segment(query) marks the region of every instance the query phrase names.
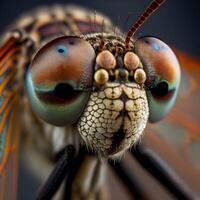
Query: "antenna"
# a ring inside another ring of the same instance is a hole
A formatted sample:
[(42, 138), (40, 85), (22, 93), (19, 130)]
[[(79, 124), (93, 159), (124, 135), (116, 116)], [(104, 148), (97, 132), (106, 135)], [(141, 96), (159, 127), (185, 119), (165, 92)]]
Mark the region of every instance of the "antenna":
[(139, 18), (132, 26), (128, 31), (127, 36), (126, 34), (125, 45), (126, 49), (129, 49), (130, 45), (130, 42), (131, 38), (136, 32), (147, 20), (165, 1), (166, 0), (153, 0), (143, 13)]

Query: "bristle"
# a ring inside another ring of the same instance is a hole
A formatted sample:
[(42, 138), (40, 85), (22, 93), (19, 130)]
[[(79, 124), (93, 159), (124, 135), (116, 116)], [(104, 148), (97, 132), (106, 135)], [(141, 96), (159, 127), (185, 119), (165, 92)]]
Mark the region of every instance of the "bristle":
[(88, 15), (89, 24), (90, 28), (90, 30), (93, 30), (93, 23), (91, 17), (91, 15)]
[(122, 31), (123, 30), (124, 31), (129, 20), (132, 13), (130, 11), (127, 16), (123, 25)]
[(139, 18), (132, 26), (129, 30), (126, 36), (125, 43), (126, 50), (127, 48), (128, 50), (130, 46), (130, 42), (131, 38), (136, 32), (144, 23), (161, 5), (162, 4), (166, 1), (164, 0), (153, 0), (143, 13)]
[[(120, 36), (120, 32), (118, 28), (116, 31), (116, 27), (120, 27), (119, 26), (121, 18), (120, 14), (117, 19), (117, 23), (115, 29), (115, 34), (119, 36)], [(119, 32), (116, 32), (117, 31)]]
[(97, 13), (95, 9), (94, 14), (94, 29), (96, 32), (96, 17)]
[(114, 35), (115, 35), (119, 34), (117, 33), (116, 30), (119, 25), (120, 16), (118, 15), (115, 22), (114, 26), (114, 30), (113, 31)]
[(104, 36), (103, 37), (104, 29), (104, 18), (102, 21), (102, 33), (100, 42), (99, 49), (102, 51), (104, 49), (105, 45)]

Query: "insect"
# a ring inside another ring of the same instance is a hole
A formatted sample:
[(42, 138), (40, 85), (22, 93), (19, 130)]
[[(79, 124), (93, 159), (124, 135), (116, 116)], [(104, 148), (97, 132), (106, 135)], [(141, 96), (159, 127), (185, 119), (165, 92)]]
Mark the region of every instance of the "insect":
[[(140, 18), (131, 27), (126, 35), (113, 33), (113, 25), (107, 18), (98, 14), (95, 15), (95, 25), (92, 21), (94, 17), (92, 12), (75, 7), (53, 7), (47, 10), (41, 9), (23, 17), (16, 22), (15, 29), (3, 40), (0, 52), (0, 63), (2, 80), (1, 85), (1, 101), (2, 115), (1, 126), (2, 130), (1, 157), (2, 174), (1, 189), (5, 183), (12, 185), (12, 192), (16, 188), (15, 181), (9, 182), (16, 179), (14, 162), (16, 162), (19, 136), (16, 130), (22, 130), (26, 141), (25, 150), (30, 160), (37, 156), (37, 161), (30, 161), (34, 171), (39, 169), (41, 178), (45, 180), (50, 173), (54, 164), (58, 160), (56, 166), (46, 184), (38, 194), (37, 199), (50, 199), (58, 189), (57, 198), (61, 199), (64, 192), (68, 199), (103, 199), (105, 194), (102, 177), (104, 177), (107, 159), (119, 157), (127, 150), (131, 148), (141, 138), (148, 121), (154, 122), (158, 121), (166, 115), (172, 107), (176, 98), (180, 82), (180, 68), (175, 55), (165, 43), (155, 37), (142, 37), (135, 40), (132, 36), (146, 20), (164, 1), (160, 0), (154, 0)], [(17, 126), (18, 114), (17, 104), (22, 112), (21, 129)], [(15, 194), (1, 192), (2, 199), (13, 199)], [(60, 186), (67, 173), (66, 188)], [(82, 146), (87, 146), (88, 150)]]

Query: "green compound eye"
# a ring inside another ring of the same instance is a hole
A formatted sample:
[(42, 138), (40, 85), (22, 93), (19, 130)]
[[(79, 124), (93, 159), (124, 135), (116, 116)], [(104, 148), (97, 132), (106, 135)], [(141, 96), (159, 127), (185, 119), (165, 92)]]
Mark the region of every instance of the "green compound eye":
[(33, 59), (26, 75), (26, 83), (27, 91), (32, 108), (39, 117), (48, 123), (59, 126), (76, 123), (83, 111), (89, 99), (92, 86), (93, 74), (93, 67), (95, 59), (95, 52), (90, 44), (81, 38), (68, 36), (64, 36), (51, 41), (39, 50)]
[(135, 45), (135, 52), (139, 57), (143, 65), (147, 75), (146, 85), (147, 89), (147, 94), (150, 112), (149, 121), (154, 122), (158, 121), (161, 119), (170, 111), (174, 104), (177, 96), (181, 76), (179, 64), (175, 55), (173, 52), (165, 43), (158, 39), (153, 37), (143, 37), (136, 40)]

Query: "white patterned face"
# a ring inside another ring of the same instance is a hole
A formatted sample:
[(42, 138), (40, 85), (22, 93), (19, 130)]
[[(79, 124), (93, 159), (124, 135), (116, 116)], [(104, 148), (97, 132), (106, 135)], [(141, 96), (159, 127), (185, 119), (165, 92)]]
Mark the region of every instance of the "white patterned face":
[(124, 56), (119, 56), (115, 59), (113, 55), (109, 51), (105, 50), (97, 55), (94, 78), (96, 91), (92, 92), (88, 103), (78, 123), (78, 128), (81, 135), (87, 144), (89, 146), (96, 152), (103, 156), (110, 156), (126, 150), (136, 143), (141, 136), (147, 123), (149, 115), (149, 111), (147, 98), (145, 89), (144, 88), (144, 83), (146, 79), (145, 72), (143, 71), (141, 63), (138, 57), (133, 53), (129, 52)]

